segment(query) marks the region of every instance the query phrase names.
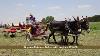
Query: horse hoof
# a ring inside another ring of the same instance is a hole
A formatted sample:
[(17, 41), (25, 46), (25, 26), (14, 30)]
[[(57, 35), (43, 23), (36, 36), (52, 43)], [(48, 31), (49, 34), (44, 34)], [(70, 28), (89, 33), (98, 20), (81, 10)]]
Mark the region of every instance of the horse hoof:
[(65, 45), (67, 45), (69, 44), (65, 42)]
[(54, 43), (57, 44), (57, 42)]
[(70, 42), (70, 45), (74, 45), (73, 41), (71, 44)]
[(32, 41), (32, 39), (28, 40), (31, 41)]

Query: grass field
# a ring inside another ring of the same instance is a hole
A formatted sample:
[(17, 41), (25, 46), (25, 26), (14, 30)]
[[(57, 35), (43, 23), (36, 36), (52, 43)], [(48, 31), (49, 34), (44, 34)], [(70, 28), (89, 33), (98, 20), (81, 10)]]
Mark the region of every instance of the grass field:
[(90, 24), (90, 28), (94, 30), (100, 30), (100, 22), (91, 22)]
[(100, 56), (100, 49), (11, 49), (13, 50), (9, 49), (4, 49), (0, 50), (0, 56)]
[[(1, 32), (0, 39), (0, 45), (23, 45), (21, 46), (25, 45), (29, 45), (27, 46), (33, 45), (54, 45), (54, 46), (57, 44), (48, 44), (47, 41), (48, 40), (34, 40), (34, 38), (32, 42), (31, 40), (30, 42), (26, 40), (25, 36), (20, 36), (16, 35), (18, 36), (14, 38), (8, 37), (4, 37)], [(99, 35), (100, 31), (94, 30), (89, 33), (85, 33), (85, 37), (84, 35), (80, 35), (79, 38), (79, 44), (84, 45), (92, 45), (95, 46), (93, 45), (100, 46), (99, 41), (100, 43), (100, 36), (99, 38), (100, 34)], [(60, 40), (60, 36), (57, 36), (56, 38), (58, 43)], [(72, 41), (72, 37), (69, 37), (69, 41)], [(53, 41), (52, 36), (50, 40), (52, 43)]]
[[(13, 56), (100, 56), (100, 49), (0, 49), (0, 56), (8, 56), (6, 55)], [(100, 25), (99, 27), (100, 23), (100, 22), (93, 22), (91, 23), (90, 24), (90, 28), (92, 29), (90, 33), (85, 33), (85, 37), (84, 35), (80, 35), (79, 38), (78, 42), (79, 42), (80, 45), (87, 46), (100, 46)], [(15, 46), (16, 44), (16, 46), (20, 45), (24, 46), (24, 45), (28, 46), (37, 45), (47, 45), (56, 46), (60, 46), (57, 44), (49, 44), (48, 45), (47, 40), (34, 40), (30, 42), (28, 42), (25, 38), (25, 36), (20, 36), (20, 34), (17, 34), (17, 37), (13, 38), (8, 37), (4, 37), (2, 33), (0, 33), (0, 45), (11, 45)], [(56, 38), (58, 43), (60, 41), (60, 37), (58, 36)], [(70, 40), (68, 41), (72, 41), (72, 37), (69, 37)], [(53, 41), (52, 37), (50, 41), (53, 42)]]

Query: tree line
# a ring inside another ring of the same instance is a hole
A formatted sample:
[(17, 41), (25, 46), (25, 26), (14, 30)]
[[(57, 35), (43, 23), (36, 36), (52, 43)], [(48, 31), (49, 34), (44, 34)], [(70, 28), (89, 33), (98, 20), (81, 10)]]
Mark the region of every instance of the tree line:
[(47, 16), (47, 17), (42, 19), (41, 22), (44, 24), (48, 23), (54, 20), (54, 17), (52, 16)]
[[(100, 22), (100, 15), (93, 15), (95, 16), (88, 17), (88, 20), (91, 22)], [(54, 20), (54, 17), (52, 16), (47, 16), (47, 17), (42, 19), (41, 22), (45, 24), (50, 22)]]
[(95, 15), (91, 17), (88, 17), (88, 20), (91, 22), (100, 22), (100, 15)]

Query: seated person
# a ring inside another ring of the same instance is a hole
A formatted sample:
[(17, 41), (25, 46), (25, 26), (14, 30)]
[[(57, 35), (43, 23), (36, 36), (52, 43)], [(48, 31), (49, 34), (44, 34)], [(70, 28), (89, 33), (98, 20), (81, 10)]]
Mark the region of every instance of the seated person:
[(30, 33), (33, 35), (37, 34), (36, 33), (36, 28), (34, 24), (33, 26), (32, 24)]

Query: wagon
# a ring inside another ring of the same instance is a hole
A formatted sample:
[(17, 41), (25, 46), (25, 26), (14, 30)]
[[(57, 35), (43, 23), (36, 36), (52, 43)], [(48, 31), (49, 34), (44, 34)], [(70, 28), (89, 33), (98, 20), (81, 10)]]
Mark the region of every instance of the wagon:
[(40, 28), (38, 30), (37, 28), (35, 35), (34, 33), (32, 34), (28, 31), (30, 30), (29, 28), (26, 32), (26, 38), (28, 41), (32, 41), (32, 39), (46, 39), (47, 37), (46, 33), (45, 35), (45, 30)]

